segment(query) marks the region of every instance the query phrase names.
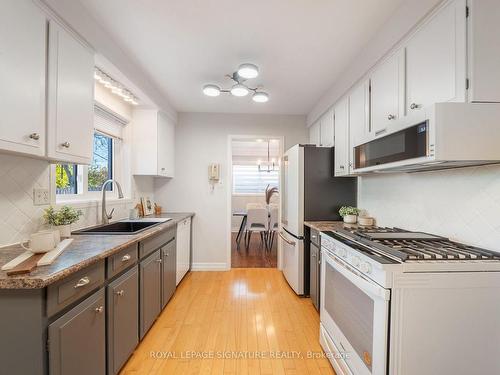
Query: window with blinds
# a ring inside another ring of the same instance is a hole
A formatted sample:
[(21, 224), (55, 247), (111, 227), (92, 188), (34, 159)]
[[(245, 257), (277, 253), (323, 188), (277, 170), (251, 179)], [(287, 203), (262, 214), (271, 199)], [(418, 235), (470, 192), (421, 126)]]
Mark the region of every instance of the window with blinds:
[(267, 186), (274, 187), (278, 187), (279, 183), (279, 170), (269, 171), (271, 172), (263, 171), (259, 171), (258, 165), (243, 165), (233, 164), (233, 194), (260, 194), (264, 193)]

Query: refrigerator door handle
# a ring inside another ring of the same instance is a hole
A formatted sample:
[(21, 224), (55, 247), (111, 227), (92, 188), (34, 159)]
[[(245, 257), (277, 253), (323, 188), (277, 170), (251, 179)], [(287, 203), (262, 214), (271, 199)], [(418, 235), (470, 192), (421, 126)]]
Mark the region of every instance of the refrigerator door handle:
[(281, 239), (287, 243), (288, 244), (292, 246), (295, 246), (296, 244), (295, 242), (291, 241), (284, 237), (283, 232), (282, 231), (278, 232), (278, 233)]

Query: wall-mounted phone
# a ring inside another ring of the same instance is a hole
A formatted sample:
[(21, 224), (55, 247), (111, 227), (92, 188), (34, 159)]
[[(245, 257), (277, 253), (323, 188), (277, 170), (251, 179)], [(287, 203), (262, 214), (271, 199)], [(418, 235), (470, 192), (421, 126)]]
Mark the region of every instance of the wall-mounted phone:
[(213, 163), (209, 165), (208, 170), (208, 174), (209, 182), (211, 189), (212, 193), (214, 191), (215, 185), (216, 184), (220, 182), (220, 164), (214, 163)]
[(209, 181), (214, 183), (219, 181), (220, 179), (220, 165), (215, 163), (214, 163), (209, 165), (208, 173), (209, 177)]

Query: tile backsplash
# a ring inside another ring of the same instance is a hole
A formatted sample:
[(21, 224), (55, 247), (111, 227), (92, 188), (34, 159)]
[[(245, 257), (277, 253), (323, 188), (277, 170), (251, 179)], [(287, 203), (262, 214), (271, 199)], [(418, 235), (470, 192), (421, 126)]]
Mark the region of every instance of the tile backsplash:
[[(28, 238), (29, 234), (43, 227), (42, 217), (43, 211), (47, 206), (34, 206), (33, 201), (33, 188), (50, 189), (50, 164), (46, 161), (11, 155), (0, 155), (0, 246), (19, 242)], [(127, 217), (129, 208), (135, 205), (134, 201), (138, 201), (138, 197), (144, 195), (153, 197), (154, 182), (151, 177), (136, 177), (132, 182), (132, 200), (108, 202), (108, 210), (115, 209), (113, 220)], [(100, 202), (90, 202), (84, 206), (78, 205), (78, 209), (82, 210), (83, 214), (79, 221), (72, 225), (72, 230), (94, 225), (100, 222)]]
[(388, 226), (397, 226), (405, 229), (430, 232), (459, 241), (493, 250), (500, 251), (500, 166), (481, 166), (441, 171), (367, 176), (359, 177), (358, 205), (377, 220), (377, 225)]

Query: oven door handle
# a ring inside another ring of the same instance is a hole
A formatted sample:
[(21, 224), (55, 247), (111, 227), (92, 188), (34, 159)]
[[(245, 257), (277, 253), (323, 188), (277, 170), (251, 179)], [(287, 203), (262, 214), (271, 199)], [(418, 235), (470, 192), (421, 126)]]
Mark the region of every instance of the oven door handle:
[(330, 254), (327, 250), (323, 250), (323, 259), (329, 264), (337, 271), (365, 293), (371, 296), (380, 298), (386, 301), (390, 301), (390, 291), (380, 286), (373, 281), (368, 280), (365, 276), (356, 270), (352, 267), (346, 264), (335, 256)]

